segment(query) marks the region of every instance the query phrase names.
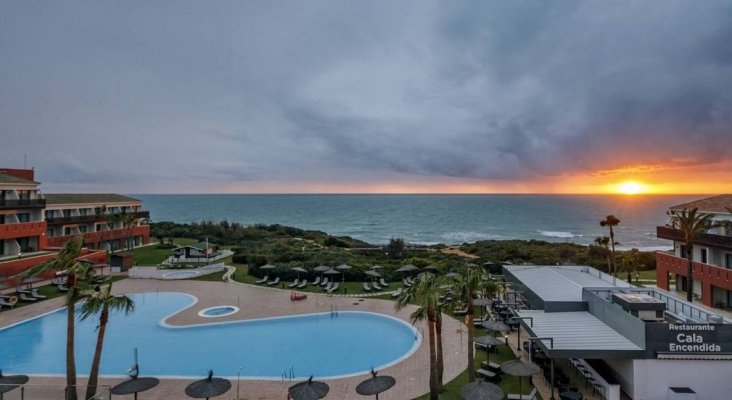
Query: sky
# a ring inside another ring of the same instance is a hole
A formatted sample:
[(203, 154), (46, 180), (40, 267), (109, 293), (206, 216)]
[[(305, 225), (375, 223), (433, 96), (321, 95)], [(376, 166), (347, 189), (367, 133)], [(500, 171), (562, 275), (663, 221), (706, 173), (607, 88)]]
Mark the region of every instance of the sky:
[(609, 192), (732, 193), (732, 3), (725, 1), (548, 1), (156, 1), (6, 1), (0, 2), (0, 167), (33, 167), (46, 192), (197, 193), (598, 193)]

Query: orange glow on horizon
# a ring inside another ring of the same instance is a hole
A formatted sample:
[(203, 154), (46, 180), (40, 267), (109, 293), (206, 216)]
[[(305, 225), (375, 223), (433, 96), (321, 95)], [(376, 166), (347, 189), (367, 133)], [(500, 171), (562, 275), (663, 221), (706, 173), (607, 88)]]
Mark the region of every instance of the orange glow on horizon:
[(632, 181), (625, 181), (614, 185), (614, 192), (621, 194), (630, 195), (645, 194), (651, 192), (649, 186), (643, 183)]

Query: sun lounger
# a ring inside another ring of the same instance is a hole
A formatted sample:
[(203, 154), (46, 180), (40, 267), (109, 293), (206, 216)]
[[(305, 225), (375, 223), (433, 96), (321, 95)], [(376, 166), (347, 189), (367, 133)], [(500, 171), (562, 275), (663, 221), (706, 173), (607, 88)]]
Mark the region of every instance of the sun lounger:
[(330, 293), (332, 293), (338, 290), (339, 286), (339, 284), (340, 283), (336, 282), (331, 286), (331, 288), (327, 290)]
[(44, 295), (41, 295), (38, 291), (38, 289), (32, 289), (31, 291), (31, 295), (36, 298), (40, 299), (44, 299), (48, 297)]
[(374, 282), (370, 285), (372, 286), (374, 290), (381, 290), (381, 287), (377, 284), (379, 283)]
[(363, 290), (366, 292), (370, 292), (371, 290), (371, 289), (366, 281), (365, 283), (364, 281), (363, 286)]
[(274, 285), (278, 284), (280, 282), (280, 278), (278, 277), (276, 277), (275, 280), (271, 281), (272, 282), (267, 282), (267, 285), (271, 286)]
[(403, 286), (407, 287), (411, 287), (412, 285), (407, 278), (405, 278), (402, 280)]
[(302, 288), (306, 287), (308, 283), (307, 279), (303, 279), (297, 287), (298, 288)]
[(402, 294), (403, 290), (404, 289), (400, 287), (391, 295), (393, 298), (397, 298), (398, 297)]
[(498, 375), (494, 372), (490, 371), (486, 369), (481, 368), (477, 370), (476, 369), (476, 374), (484, 378), (489, 379), (495, 379)]
[(264, 278), (255, 282), (257, 284), (263, 284), (267, 282), (269, 279), (267, 274)]
[(0, 296), (0, 306), (5, 306), (10, 308), (14, 307), (18, 300), (16, 296)]
[(382, 287), (387, 287), (389, 286), (388, 282), (385, 281), (384, 278), (380, 278), (379, 282)]
[(61, 292), (68, 292), (69, 289), (68, 288), (66, 285), (57, 285), (57, 289)]
[(510, 400), (535, 400), (536, 398), (537, 390), (535, 387), (528, 395), (514, 394), (508, 394), (507, 397)]
[(329, 280), (329, 278), (327, 277), (325, 277), (320, 284), (320, 286), (326, 286), (328, 284)]
[(291, 284), (287, 286), (291, 288), (298, 286), (300, 284), (299, 279), (295, 279), (295, 281)]
[(38, 299), (32, 296), (27, 294), (27, 293), (22, 292), (18, 294), (21, 301), (32, 302), (34, 302), (38, 300)]
[(332, 286), (332, 282), (328, 282), (324, 288), (323, 286), (323, 290), (326, 291), (330, 291), (330, 289)]
[(492, 362), (488, 362), (484, 361), (482, 362), (481, 363), (481, 368), (499, 373), (500, 373), (500, 364), (499, 364)]
[(315, 282), (314, 280), (313, 285), (318, 286), (320, 283), (321, 277), (316, 277)]

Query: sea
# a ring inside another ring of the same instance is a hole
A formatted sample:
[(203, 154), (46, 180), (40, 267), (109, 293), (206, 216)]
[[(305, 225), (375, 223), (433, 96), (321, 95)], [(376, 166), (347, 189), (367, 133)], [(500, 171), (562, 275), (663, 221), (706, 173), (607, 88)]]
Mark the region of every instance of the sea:
[(652, 195), (452, 195), (434, 194), (405, 195), (345, 194), (189, 194), (161, 195), (142, 194), (133, 196), (143, 201), (145, 209), (150, 210), (152, 222), (171, 221), (179, 223), (226, 220), (246, 225), (261, 224), (279, 224), (306, 229), (323, 231), (336, 236), (349, 236), (374, 244), (385, 244), (392, 238), (404, 238), (407, 243), (431, 245), (440, 243), (450, 245), (486, 240), (534, 239), (555, 242), (569, 242), (588, 245), (597, 237), (609, 234), (599, 223), (607, 214), (613, 214), (622, 221), (615, 230), (620, 249), (636, 248), (647, 251), (670, 248), (670, 241), (656, 238), (656, 227), (667, 222), (666, 210), (671, 206), (697, 199), (704, 196)]

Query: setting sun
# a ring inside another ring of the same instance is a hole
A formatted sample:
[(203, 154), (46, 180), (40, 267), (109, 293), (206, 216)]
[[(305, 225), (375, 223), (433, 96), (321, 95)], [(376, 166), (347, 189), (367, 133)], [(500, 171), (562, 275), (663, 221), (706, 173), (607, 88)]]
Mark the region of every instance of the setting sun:
[(635, 181), (625, 181), (627, 182), (622, 182), (616, 185), (615, 191), (620, 194), (633, 195), (647, 193), (649, 190), (648, 186), (642, 183)]

